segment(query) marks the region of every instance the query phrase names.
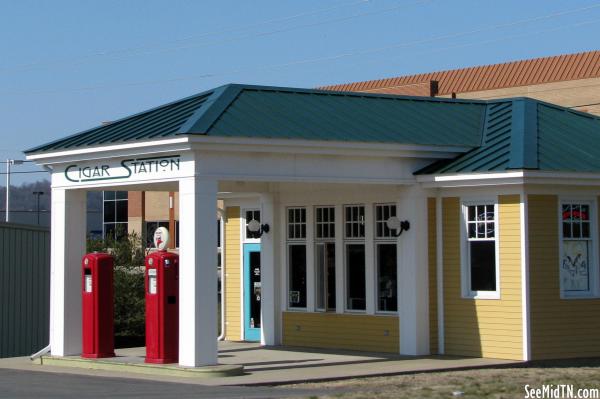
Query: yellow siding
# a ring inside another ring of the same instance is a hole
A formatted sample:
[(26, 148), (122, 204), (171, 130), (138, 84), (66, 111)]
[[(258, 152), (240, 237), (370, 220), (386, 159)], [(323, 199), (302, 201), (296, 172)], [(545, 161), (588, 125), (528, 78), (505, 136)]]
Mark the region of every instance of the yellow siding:
[(226, 207), (226, 220), (224, 233), (225, 239), (225, 324), (226, 339), (231, 340), (241, 340), (241, 309), (240, 294), (241, 280), (240, 267), (241, 263), (240, 238), (240, 207)]
[(320, 313), (283, 312), (283, 344), (291, 346), (311, 347), (397, 353), (399, 352), (399, 322), (397, 316), (384, 316)]
[(446, 354), (523, 360), (521, 288), (520, 219), (520, 199), (518, 195), (499, 196), (499, 219), (500, 299), (475, 300), (462, 298), (461, 287), (461, 266), (460, 251), (461, 239), (460, 224), (462, 220), (459, 198), (443, 198), (443, 209), (444, 312), (445, 328), (445, 350)]
[(538, 359), (600, 356), (600, 299), (560, 299), (559, 263), (558, 198), (553, 195), (529, 195), (528, 200), (529, 224), (530, 288), (531, 311), (530, 316), (532, 359)]
[(438, 324), (437, 313), (438, 309), (437, 302), (437, 267), (436, 263), (437, 255), (436, 212), (436, 198), (428, 198), (428, 256), (429, 278), (429, 306), (430, 340), (430, 351), (433, 355), (438, 353)]

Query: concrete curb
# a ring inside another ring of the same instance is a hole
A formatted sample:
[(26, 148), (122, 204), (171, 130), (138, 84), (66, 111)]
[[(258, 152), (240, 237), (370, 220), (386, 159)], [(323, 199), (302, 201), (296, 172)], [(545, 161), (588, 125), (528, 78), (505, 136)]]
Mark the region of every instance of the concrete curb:
[(244, 370), (244, 366), (240, 365), (226, 365), (206, 366), (194, 368), (187, 368), (174, 365), (161, 365), (141, 363), (129, 363), (118, 361), (76, 358), (72, 357), (61, 357), (43, 356), (33, 361), (36, 364), (43, 365), (101, 370), (136, 373), (153, 375), (170, 376), (193, 378), (210, 378), (239, 376), (243, 375)]

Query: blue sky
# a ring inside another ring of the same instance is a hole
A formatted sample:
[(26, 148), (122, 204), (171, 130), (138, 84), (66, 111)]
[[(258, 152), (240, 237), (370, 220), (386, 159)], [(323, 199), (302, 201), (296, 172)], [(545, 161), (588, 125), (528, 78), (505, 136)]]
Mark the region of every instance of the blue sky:
[[(343, 0), (321, 1), (264, 0), (246, 1), (138, 0), (16, 1), (0, 0), (0, 159), (23, 157), (21, 150), (179, 98), (229, 82), (305, 87), (364, 80), (598, 49), (597, 39), (600, 35), (600, 1), (582, 0), (511, 0), (495, 1), (473, 0)], [(43, 174), (16, 175), (15, 183), (43, 178)], [(18, 171), (33, 170), (31, 166), (20, 166)]]

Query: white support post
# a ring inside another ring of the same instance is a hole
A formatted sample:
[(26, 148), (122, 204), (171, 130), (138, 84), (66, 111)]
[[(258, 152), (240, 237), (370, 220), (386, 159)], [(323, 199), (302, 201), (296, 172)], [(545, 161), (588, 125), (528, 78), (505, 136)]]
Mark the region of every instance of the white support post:
[(278, 325), (276, 324), (278, 308), (277, 304), (278, 298), (275, 282), (280, 278), (276, 271), (275, 264), (276, 254), (275, 254), (277, 231), (278, 224), (276, 218), (274, 199), (272, 194), (267, 193), (260, 195), (261, 207), (261, 224), (269, 224), (269, 233), (264, 233), (261, 237), (261, 249), (260, 253), (261, 263), (261, 345), (275, 345), (279, 343)]
[(51, 248), (50, 317), (50, 343), (52, 356), (64, 356), (80, 354), (82, 349), (82, 322), (81, 263), (85, 250), (86, 224), (86, 192), (82, 190), (52, 189), (51, 204)]
[(180, 366), (195, 367), (217, 364), (218, 357), (217, 344), (217, 231), (215, 222), (217, 203), (217, 184), (216, 180), (194, 177), (179, 179), (180, 225), (179, 318), (179, 362)]
[(365, 228), (365, 285), (366, 307), (366, 314), (375, 314), (376, 310), (376, 294), (375, 279), (376, 269), (375, 264), (374, 233), (374, 213), (372, 204), (367, 204), (365, 207), (365, 219), (366, 223)]
[(345, 250), (343, 238), (344, 227), (343, 222), (343, 205), (335, 205), (335, 271), (336, 303), (336, 313), (343, 314), (345, 310), (345, 281), (344, 264)]
[(305, 239), (306, 248), (306, 312), (315, 312), (315, 259), (314, 255), (315, 251), (314, 236), (314, 207), (310, 205), (306, 207), (306, 241)]
[(398, 207), (398, 216), (400, 220), (409, 220), (411, 229), (402, 233), (398, 240), (397, 260), (398, 264), (398, 275), (400, 335), (400, 353), (406, 355), (424, 355), (429, 354), (429, 306), (428, 283), (428, 261), (427, 210), (427, 197), (425, 191), (416, 186), (407, 190), (402, 197)]

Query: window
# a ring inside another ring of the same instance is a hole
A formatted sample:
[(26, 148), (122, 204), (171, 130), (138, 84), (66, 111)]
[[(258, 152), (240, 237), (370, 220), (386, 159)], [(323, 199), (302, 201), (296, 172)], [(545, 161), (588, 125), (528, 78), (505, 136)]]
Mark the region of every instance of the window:
[(561, 286), (562, 293), (566, 296), (582, 296), (593, 295), (597, 288), (597, 267), (594, 260), (595, 256), (593, 235), (593, 203), (580, 201), (561, 202), (561, 212), (560, 216), (562, 241), (561, 250), (560, 272)]
[(104, 191), (103, 196), (103, 235), (105, 239), (111, 239), (118, 240), (124, 237), (128, 232), (128, 191)]
[(392, 204), (375, 205), (375, 241), (376, 269), (377, 307), (377, 311), (382, 312), (396, 312), (398, 299), (397, 294), (397, 248), (396, 239), (391, 230), (387, 227), (386, 222), (389, 218), (396, 215), (396, 205)]
[(246, 210), (245, 213), (245, 225), (246, 223), (245, 235), (246, 239), (259, 239), (260, 237), (260, 232), (251, 232), (248, 228), (248, 224), (253, 220), (260, 222), (261, 219), (260, 214), (260, 210)]
[(302, 240), (306, 239), (306, 208), (288, 208), (288, 240)]
[(351, 310), (362, 311), (366, 310), (366, 279), (365, 246), (364, 240), (365, 234), (365, 209), (363, 205), (351, 205), (344, 207), (345, 264), (346, 282), (346, 309)]
[(466, 231), (467, 235), (466, 244), (466, 269), (464, 274), (466, 278), (464, 286), (466, 296), (475, 297), (497, 297), (498, 289), (496, 252), (496, 210), (494, 204), (484, 204), (468, 205), (464, 206), (464, 211), (466, 218)]
[(315, 207), (315, 249), (316, 259), (315, 264), (316, 280), (316, 309), (322, 311), (329, 310), (335, 310), (336, 306), (335, 263), (335, 207)]
[(390, 204), (385, 205), (376, 205), (375, 210), (375, 239), (396, 238), (393, 233), (388, 227), (386, 221), (391, 217), (396, 217), (396, 205)]
[(289, 273), (288, 304), (289, 308), (306, 308), (307, 304), (306, 267), (306, 208), (288, 208), (288, 218), (287, 222), (288, 228), (288, 269)]
[(359, 239), (365, 237), (365, 214), (364, 205), (356, 206), (345, 206), (345, 238), (352, 239)]

